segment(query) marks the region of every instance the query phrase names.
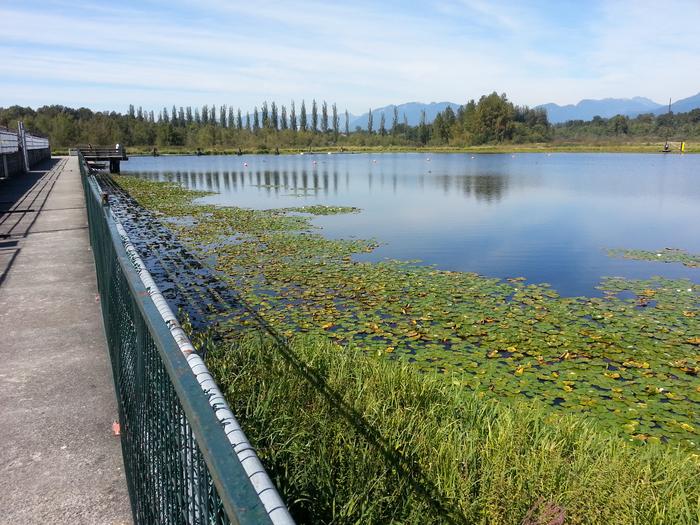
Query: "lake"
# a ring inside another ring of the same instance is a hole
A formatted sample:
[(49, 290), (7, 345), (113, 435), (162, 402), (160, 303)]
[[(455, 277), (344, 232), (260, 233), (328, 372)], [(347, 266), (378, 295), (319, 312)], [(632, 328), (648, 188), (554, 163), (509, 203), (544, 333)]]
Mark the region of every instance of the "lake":
[(531, 283), (548, 283), (563, 296), (600, 295), (595, 287), (603, 276), (646, 278), (656, 275), (698, 281), (698, 270), (678, 264), (665, 264), (609, 257), (606, 250), (615, 248), (657, 250), (669, 247), (700, 253), (700, 155), (609, 154), (463, 154), (399, 153), (395, 154), (338, 154), (134, 157), (122, 165), (123, 173), (155, 180), (175, 181), (188, 188), (217, 192), (203, 202), (261, 209), (319, 204), (360, 207), (361, 213), (318, 217), (313, 220), (330, 238), (374, 238), (383, 244), (371, 253), (357, 256), (357, 260), (412, 259), (447, 270), (476, 272), (491, 277), (524, 277)]

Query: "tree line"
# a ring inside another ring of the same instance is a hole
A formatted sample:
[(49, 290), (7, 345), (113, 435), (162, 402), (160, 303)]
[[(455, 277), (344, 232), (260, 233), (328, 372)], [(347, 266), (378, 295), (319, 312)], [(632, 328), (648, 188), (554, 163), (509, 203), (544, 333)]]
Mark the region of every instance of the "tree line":
[(13, 127), (18, 120), (23, 120), (27, 128), (50, 137), (53, 148), (65, 148), (79, 144), (103, 145), (120, 143), (127, 147), (193, 149), (237, 149), (262, 151), (286, 148), (401, 146), (405, 147), (442, 146), (462, 147), (486, 144), (533, 143), (556, 141), (587, 141), (620, 137), (632, 139), (681, 135), (686, 139), (700, 136), (700, 110), (678, 115), (641, 115), (633, 119), (621, 116), (605, 119), (598, 117), (589, 122), (575, 121), (553, 126), (548, 122), (546, 110), (514, 105), (505, 95), (494, 92), (460, 106), (456, 111), (448, 107), (429, 122), (424, 111), (417, 125), (409, 125), (405, 114), (400, 115), (396, 106), (390, 114), (369, 110), (367, 127), (351, 129), (351, 117), (347, 110), (339, 111), (337, 104), (312, 100), (309, 109), (303, 99), (298, 107), (293, 100), (288, 106), (265, 102), (247, 113), (231, 105), (176, 106), (166, 107), (157, 112), (130, 105), (126, 113), (93, 111), (86, 108), (75, 109), (58, 105), (44, 106), (37, 109), (15, 106), (0, 109), (0, 126)]
[(549, 140), (550, 126), (543, 111), (514, 106), (505, 96), (494, 93), (476, 101), (471, 100), (456, 111), (446, 108), (431, 124), (423, 113), (417, 125), (409, 125), (405, 114), (400, 115), (395, 106), (391, 115), (369, 111), (367, 127), (351, 129), (348, 110), (339, 111), (337, 104), (312, 100), (309, 109), (304, 99), (299, 106), (293, 101), (288, 106), (265, 102), (248, 113), (229, 105), (177, 106), (165, 107), (157, 112), (130, 105), (126, 113), (93, 111), (86, 108), (75, 109), (58, 105), (44, 106), (37, 109), (15, 106), (0, 109), (0, 124), (10, 128), (22, 119), (28, 128), (48, 136), (54, 148), (64, 148), (79, 144), (120, 144), (139, 147), (222, 148), (262, 149), (287, 148), (388, 146), (465, 145), (508, 142), (528, 142)]
[(667, 113), (656, 115), (650, 113), (642, 114), (632, 118), (621, 114), (610, 118), (603, 118), (597, 115), (590, 121), (574, 120), (559, 124), (554, 126), (554, 135), (561, 140), (584, 142), (599, 141), (613, 141), (644, 140), (653, 141), (664, 140), (683, 141), (700, 138), (700, 108), (683, 113)]

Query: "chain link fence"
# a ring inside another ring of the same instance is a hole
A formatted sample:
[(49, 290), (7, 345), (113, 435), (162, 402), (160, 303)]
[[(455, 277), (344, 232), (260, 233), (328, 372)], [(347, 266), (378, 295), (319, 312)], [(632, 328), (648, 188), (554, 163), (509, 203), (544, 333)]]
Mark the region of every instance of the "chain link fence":
[(215, 415), (206, 393), (195, 378), (186, 359), (135, 270), (96, 181), (87, 174), (84, 160), (79, 158), (88, 213), (90, 238), (95, 260), (100, 297), (119, 410), (122, 449), (134, 520), (139, 524), (269, 524), (273, 522)]

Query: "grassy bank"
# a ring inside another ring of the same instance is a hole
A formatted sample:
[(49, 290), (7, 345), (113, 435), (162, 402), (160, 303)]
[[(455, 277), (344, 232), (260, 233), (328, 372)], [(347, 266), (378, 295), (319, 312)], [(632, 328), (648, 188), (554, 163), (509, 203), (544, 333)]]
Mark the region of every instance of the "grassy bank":
[[(207, 362), (299, 523), (374, 523), (605, 524), (696, 524), (700, 519), (700, 459), (664, 445), (632, 445), (599, 430), (591, 421), (575, 416), (553, 415), (525, 402), (506, 404), (483, 400), (446, 378), (361, 353), (317, 337), (296, 337), (287, 349), (263, 337), (250, 336), (211, 351)], [(555, 521), (563, 514), (566, 521)]]
[[(584, 413), (594, 418), (600, 425), (629, 439), (647, 442), (668, 441), (699, 450), (697, 408), (700, 398), (696, 334), (700, 333), (699, 286), (687, 280), (606, 278), (600, 284), (604, 297), (561, 297), (547, 284), (528, 284), (518, 277), (504, 281), (464, 272), (452, 272), (396, 261), (370, 263), (353, 261), (352, 254), (375, 249), (372, 240), (324, 238), (311, 223), (312, 214), (355, 212), (355, 208), (302, 208), (262, 210), (195, 205), (191, 200), (202, 195), (171, 184), (156, 183), (132, 177), (117, 178), (141, 204), (168, 217), (192, 217), (191, 221), (177, 221), (169, 225), (205, 260), (213, 261), (221, 276), (277, 330), (289, 337), (306, 332), (344, 345), (351, 344), (390, 360), (403, 361), (428, 372), (438, 371), (484, 398), (536, 400), (555, 413)], [(240, 322), (234, 315), (222, 329), (235, 333), (240, 330)]]
[(194, 199), (203, 195), (174, 185), (127, 177), (116, 178), (143, 205), (157, 212), (196, 252), (214, 261), (223, 276), (275, 329), (291, 338), (287, 347), (261, 337), (255, 325), (242, 327), (236, 318), (217, 327), (225, 342), (208, 353), (207, 362), (299, 523), (328, 523), (653, 524), (698, 523), (700, 499), (700, 465), (696, 447), (697, 365), (697, 286), (682, 281), (608, 279), (603, 298), (564, 298), (545, 285), (524, 284), (521, 279), (502, 280), (397, 262), (355, 263), (349, 255), (374, 247), (372, 241), (326, 239), (313, 228), (310, 214), (359, 212), (353, 207), (258, 210), (195, 204)]
[[(402, 152), (431, 153), (552, 153), (556, 152), (603, 153), (660, 153), (664, 145), (663, 141), (657, 142), (598, 142), (594, 143), (560, 142), (555, 142), (520, 144), (497, 144), (468, 147), (434, 146), (417, 147), (413, 146), (343, 146), (342, 151), (339, 146), (304, 148), (279, 148), (279, 154), (320, 153), (398, 153)], [(197, 151), (194, 147), (157, 147), (159, 155), (193, 155)], [(239, 149), (221, 146), (202, 149), (204, 155), (236, 155)], [(132, 146), (127, 148), (127, 154), (134, 156), (140, 155), (147, 156), (152, 155), (153, 146)], [(252, 148), (241, 148), (242, 154), (275, 154), (275, 147), (261, 146)], [(700, 142), (688, 142), (686, 146), (686, 153), (700, 153)], [(58, 149), (53, 151), (53, 155), (67, 155), (69, 150)]]

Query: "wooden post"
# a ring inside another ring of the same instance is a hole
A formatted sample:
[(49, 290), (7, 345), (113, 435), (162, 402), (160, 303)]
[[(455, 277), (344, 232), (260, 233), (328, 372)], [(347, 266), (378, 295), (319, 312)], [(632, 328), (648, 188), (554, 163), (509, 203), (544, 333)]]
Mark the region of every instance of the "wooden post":
[(24, 125), (22, 121), (18, 121), (18, 138), (19, 146), (21, 150), (21, 158), (23, 162), (24, 166), (24, 172), (27, 173), (30, 171), (30, 163), (27, 149), (26, 132)]

